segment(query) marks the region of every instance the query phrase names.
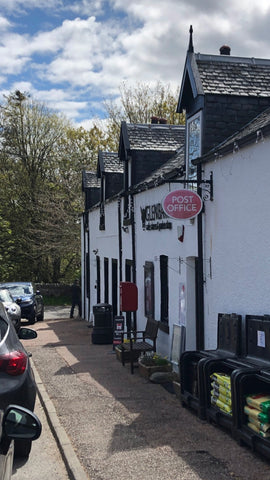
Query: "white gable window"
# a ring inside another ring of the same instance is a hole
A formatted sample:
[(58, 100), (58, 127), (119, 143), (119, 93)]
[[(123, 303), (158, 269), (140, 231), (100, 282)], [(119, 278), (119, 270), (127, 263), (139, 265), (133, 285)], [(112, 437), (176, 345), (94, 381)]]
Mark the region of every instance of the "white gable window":
[(199, 113), (192, 117), (187, 120), (187, 139), (186, 166), (187, 178), (192, 180), (196, 178), (196, 166), (192, 165), (192, 161), (201, 155), (201, 144), (202, 122), (202, 115), (200, 111)]

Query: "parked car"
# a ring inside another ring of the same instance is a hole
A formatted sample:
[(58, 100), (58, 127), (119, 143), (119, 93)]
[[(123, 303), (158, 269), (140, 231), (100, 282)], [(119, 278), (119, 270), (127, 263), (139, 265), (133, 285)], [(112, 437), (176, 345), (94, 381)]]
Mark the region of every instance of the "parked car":
[(21, 310), (20, 306), (16, 303), (8, 289), (2, 288), (0, 288), (0, 301), (4, 304), (4, 308), (5, 307), (9, 317), (12, 321), (14, 325), (16, 331), (18, 332), (21, 325)]
[[(0, 301), (0, 410), (5, 410), (11, 404), (17, 404), (30, 410), (34, 411), (36, 396), (36, 385), (28, 354), (25, 349), (20, 340), (21, 339), (25, 340), (37, 337), (37, 332), (26, 327), (21, 327), (17, 334), (12, 322), (8, 316), (4, 306)], [(15, 455), (22, 457), (27, 457), (30, 452), (32, 443), (31, 439), (21, 439), (19, 438), (15, 440)]]
[(43, 428), (37, 416), (29, 410), (17, 405), (9, 405), (4, 412), (0, 412), (1, 423), (0, 424), (0, 480), (11, 480), (14, 454), (14, 441), (19, 439), (22, 441), (31, 439), (31, 442), (39, 437)]
[(37, 321), (44, 321), (44, 306), (43, 297), (39, 290), (35, 291), (34, 284), (30, 282), (8, 282), (6, 283), (0, 283), (0, 288), (4, 288), (8, 289), (15, 301), (20, 305), (21, 311), (21, 318), (29, 320), (29, 324), (33, 324)]

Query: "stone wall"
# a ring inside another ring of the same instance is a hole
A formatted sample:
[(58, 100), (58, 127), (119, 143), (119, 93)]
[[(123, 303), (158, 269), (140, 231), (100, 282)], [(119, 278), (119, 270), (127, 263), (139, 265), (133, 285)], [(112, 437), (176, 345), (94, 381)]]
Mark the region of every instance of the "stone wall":
[(70, 297), (71, 295), (71, 285), (65, 284), (37, 284), (39, 283), (35, 284), (37, 290), (39, 290), (43, 296), (50, 297), (55, 297), (55, 298), (64, 296), (65, 297)]

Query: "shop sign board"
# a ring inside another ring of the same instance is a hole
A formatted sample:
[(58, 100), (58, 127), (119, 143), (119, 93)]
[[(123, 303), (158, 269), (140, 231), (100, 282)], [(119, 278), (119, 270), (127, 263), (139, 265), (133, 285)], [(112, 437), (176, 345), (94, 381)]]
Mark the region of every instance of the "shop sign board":
[(166, 195), (163, 201), (163, 208), (166, 214), (172, 218), (177, 219), (190, 219), (196, 217), (200, 212), (202, 208), (202, 200), (200, 196), (192, 190), (183, 189), (173, 191)]
[(114, 350), (115, 346), (120, 345), (122, 342), (122, 335), (124, 332), (124, 317), (122, 316), (115, 316), (114, 319), (114, 324), (113, 343), (113, 348)]

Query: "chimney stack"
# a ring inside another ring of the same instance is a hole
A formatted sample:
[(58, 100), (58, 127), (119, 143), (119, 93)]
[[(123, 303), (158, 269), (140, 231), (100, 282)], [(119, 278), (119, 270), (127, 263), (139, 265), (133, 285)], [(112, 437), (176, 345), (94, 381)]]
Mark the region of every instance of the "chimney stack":
[(152, 116), (151, 119), (151, 123), (154, 124), (167, 124), (167, 120), (165, 118), (161, 118), (154, 116)]
[(224, 45), (220, 47), (220, 55), (228, 55), (229, 57), (231, 50), (231, 49), (228, 45)]

